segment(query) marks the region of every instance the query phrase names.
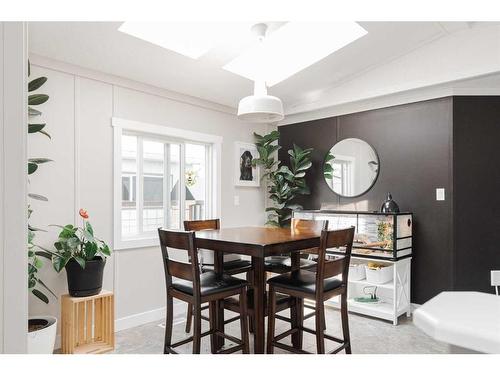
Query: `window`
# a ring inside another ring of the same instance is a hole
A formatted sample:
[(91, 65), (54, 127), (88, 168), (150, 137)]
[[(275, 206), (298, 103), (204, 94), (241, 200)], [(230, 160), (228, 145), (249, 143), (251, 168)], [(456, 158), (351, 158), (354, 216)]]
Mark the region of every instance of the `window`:
[(218, 183), (216, 177), (219, 163), (221, 138), (209, 135), (113, 118), (115, 130), (115, 226), (115, 249), (156, 245), (158, 241), (157, 228), (162, 227), (173, 229), (181, 229), (183, 220), (198, 220), (217, 216), (219, 197)]
[(332, 174), (332, 187), (335, 191), (339, 191), (342, 195), (347, 196), (352, 195), (353, 183), (353, 164), (351, 160), (347, 160), (347, 158), (337, 155), (332, 164), (333, 169)]

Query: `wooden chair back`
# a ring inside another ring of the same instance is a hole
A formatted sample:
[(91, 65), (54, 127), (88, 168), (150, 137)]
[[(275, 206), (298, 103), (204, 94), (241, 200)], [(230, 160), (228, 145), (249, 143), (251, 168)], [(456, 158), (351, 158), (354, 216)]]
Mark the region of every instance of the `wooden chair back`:
[[(195, 233), (191, 231), (190, 232), (186, 232), (167, 230), (160, 228), (158, 230), (166, 280), (167, 288), (169, 288), (172, 284), (172, 276), (184, 280), (191, 281), (193, 284), (193, 290), (194, 294), (200, 294), (200, 268), (198, 260)], [(188, 256), (189, 261), (188, 263), (173, 260), (169, 258), (168, 249), (170, 248), (186, 251)]]
[(291, 223), (292, 232), (293, 231), (299, 232), (301, 231), (322, 230), (326, 230), (328, 226), (328, 221), (318, 220), (312, 220), (300, 219), (292, 218)]
[[(300, 219), (292, 218), (291, 223), (291, 230), (296, 233), (300, 233), (302, 231), (320, 231), (327, 230), (328, 226), (328, 220), (312, 220)], [(318, 248), (311, 248), (300, 251), (303, 257), (307, 257), (309, 253), (313, 255), (318, 255)]]
[[(355, 226), (350, 228), (338, 230), (323, 230), (322, 232), (318, 254), (319, 255), (316, 278), (316, 292), (322, 294), (324, 279), (326, 279), (337, 275), (342, 274), (342, 278), (343, 284), (347, 285), (348, 272), (355, 230)], [(333, 260), (326, 260), (326, 250), (330, 248), (338, 248), (340, 247), (345, 247), (345, 255)]]
[(189, 231), (193, 231), (208, 230), (213, 229), (215, 230), (220, 229), (220, 220), (218, 219), (210, 219), (206, 220), (194, 220), (190, 221), (186, 220), (184, 222), (184, 230)]

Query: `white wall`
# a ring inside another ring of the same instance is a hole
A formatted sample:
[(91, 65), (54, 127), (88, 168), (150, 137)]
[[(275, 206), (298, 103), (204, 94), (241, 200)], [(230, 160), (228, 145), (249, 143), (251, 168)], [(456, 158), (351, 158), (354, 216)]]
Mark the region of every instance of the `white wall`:
[[(264, 189), (234, 187), (233, 179), (234, 141), (252, 142), (254, 132), (266, 133), (268, 126), (240, 123), (234, 115), (170, 99), (162, 94), (162, 90), (133, 82), (32, 56), (32, 76), (48, 76), (48, 81), (43, 87), (43, 92), (50, 95), (50, 100), (40, 108), (47, 123), (47, 130), (52, 136), (52, 141), (38, 134), (29, 138), (29, 155), (51, 157), (55, 162), (41, 167), (31, 183), (31, 190), (47, 196), (50, 202), (34, 202), (33, 224), (44, 226), (53, 223), (63, 224), (79, 222), (77, 212), (80, 207), (87, 209), (92, 223), (100, 238), (112, 243), (113, 214), (112, 209), (113, 195), (113, 146), (111, 118), (115, 117), (180, 128), (222, 136), (222, 189), (221, 216), (222, 226), (259, 225), (265, 222), (264, 208), (265, 198)], [(104, 288), (114, 290), (116, 297), (116, 316), (118, 329), (137, 323), (160, 318), (164, 312), (164, 278), (159, 247), (116, 251), (106, 265)], [(66, 292), (66, 278), (64, 271), (57, 276), (48, 264), (42, 273), (47, 284), (55, 289), (58, 295)], [(48, 307), (32, 298), (30, 304), (30, 313), (48, 313), (59, 316), (59, 303), (53, 300)], [(41, 243), (46, 246), (51, 246), (58, 231), (51, 228), (48, 233), (40, 235)], [(240, 195), (240, 207), (234, 206), (234, 195)]]
[(392, 61), (371, 68), (335, 86), (318, 93), (309, 102), (305, 100), (297, 103), (285, 103), (286, 118), (278, 125), (283, 125), (391, 106), (453, 95), (500, 95), (500, 87), (499, 73), (500, 67), (500, 25), (475, 27), (456, 32), (414, 50)]
[(26, 96), (27, 84), (26, 78), (27, 64), (27, 34), (26, 25), (21, 22), (0, 22), (0, 193), (0, 353), (25, 353), (27, 348), (27, 270), (27, 211), (26, 202), (27, 186), (26, 176), (27, 100)]

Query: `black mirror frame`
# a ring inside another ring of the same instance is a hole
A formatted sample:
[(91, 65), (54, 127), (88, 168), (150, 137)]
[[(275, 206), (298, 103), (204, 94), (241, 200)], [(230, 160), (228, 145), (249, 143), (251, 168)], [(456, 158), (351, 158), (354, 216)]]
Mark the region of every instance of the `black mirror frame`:
[[(338, 141), (330, 148), (323, 159), (322, 166), (322, 172), (323, 180), (326, 184), (329, 189), (336, 195), (343, 198), (357, 198), (364, 195), (371, 190), (377, 181), (380, 174), (380, 168), (381, 164), (379, 155), (375, 148), (371, 144), (366, 141), (359, 138), (346, 138)], [(330, 153), (331, 149), (336, 145), (341, 142), (348, 139), (358, 139), (364, 142), (371, 147), (377, 159), (378, 165), (377, 173), (370, 186), (365, 190), (361, 193), (353, 196), (346, 196), (338, 193), (333, 190), (328, 184), (324, 175), (324, 168), (327, 158)]]

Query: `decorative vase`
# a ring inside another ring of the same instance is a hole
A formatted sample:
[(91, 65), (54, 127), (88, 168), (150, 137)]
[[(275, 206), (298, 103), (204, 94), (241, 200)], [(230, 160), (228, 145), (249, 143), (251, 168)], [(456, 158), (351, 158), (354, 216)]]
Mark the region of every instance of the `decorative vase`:
[(27, 335), (27, 354), (52, 354), (54, 350), (57, 326), (57, 319), (52, 316), (34, 316), (28, 319), (28, 325), (29, 331)]
[(386, 213), (395, 213), (400, 212), (399, 206), (398, 205), (392, 198), (392, 197), (391, 193), (387, 193), (387, 197), (385, 201), (384, 201), (380, 210), (381, 212)]
[(103, 272), (106, 261), (100, 257), (96, 257), (90, 261), (86, 261), (85, 269), (82, 268), (78, 262), (73, 259), (70, 260), (65, 267), (67, 274), (68, 289), (69, 293), (72, 297), (84, 297), (96, 295), (100, 292), (102, 288)]

